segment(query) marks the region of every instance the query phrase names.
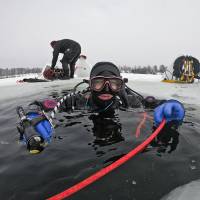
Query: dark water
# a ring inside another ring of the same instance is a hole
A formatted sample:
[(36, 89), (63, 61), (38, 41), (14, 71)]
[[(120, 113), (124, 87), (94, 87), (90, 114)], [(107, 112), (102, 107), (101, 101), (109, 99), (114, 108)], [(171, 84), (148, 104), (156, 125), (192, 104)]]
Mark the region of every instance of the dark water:
[[(65, 91), (63, 91), (64, 86), (41, 85), (36, 83), (33, 90), (31, 85), (22, 87), (14, 94), (9, 97), (8, 93), (16, 88), (8, 88), (8, 92), (1, 101), (0, 114), (1, 112), (0, 125), (1, 126), (0, 135), (0, 199), (15, 199), (19, 200), (28, 199), (45, 199), (64, 190), (87, 177), (102, 168), (108, 165), (128, 152), (146, 138), (152, 131), (152, 122), (148, 119), (142, 129), (140, 137), (136, 139), (135, 134), (136, 128), (142, 118), (142, 113), (132, 112), (117, 112), (115, 121), (108, 120), (103, 121), (95, 117), (79, 115), (81, 114), (76, 112), (72, 118), (65, 113), (60, 113), (56, 121), (57, 125), (54, 136), (51, 143), (41, 154), (35, 155), (30, 155), (24, 146), (18, 143), (18, 134), (16, 128), (17, 117), (15, 111), (16, 106), (21, 105), (26, 105), (35, 99), (52, 98), (61, 97)], [(185, 105), (187, 111), (185, 121), (177, 133), (175, 133), (176, 137), (171, 139), (171, 145), (166, 143), (162, 144), (149, 146), (146, 151), (139, 154), (120, 167), (93, 184), (69, 198), (75, 200), (86, 199), (91, 200), (95, 199), (100, 200), (155, 200), (159, 199), (173, 189), (179, 186), (200, 178), (200, 121), (199, 117), (200, 111), (199, 107), (192, 105)], [(99, 133), (103, 131), (103, 136)]]

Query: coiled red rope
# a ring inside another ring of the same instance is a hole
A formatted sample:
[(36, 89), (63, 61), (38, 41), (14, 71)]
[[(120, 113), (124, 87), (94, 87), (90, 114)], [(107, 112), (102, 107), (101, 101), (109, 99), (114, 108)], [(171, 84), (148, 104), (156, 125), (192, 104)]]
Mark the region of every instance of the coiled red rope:
[(143, 127), (145, 123), (147, 118), (151, 120), (152, 121), (153, 121), (153, 117), (149, 116), (145, 111), (143, 114), (143, 119), (142, 119), (137, 127), (135, 134), (135, 135), (137, 139), (140, 135), (140, 131), (142, 127)]
[(142, 143), (132, 150), (127, 154), (108, 166), (100, 170), (87, 178), (71, 187), (60, 193), (49, 198), (47, 199), (50, 200), (61, 200), (68, 197), (82, 189), (96, 181), (110, 172), (126, 162), (127, 161), (145, 148), (160, 132), (164, 126), (166, 122), (166, 120), (163, 120), (156, 130)]

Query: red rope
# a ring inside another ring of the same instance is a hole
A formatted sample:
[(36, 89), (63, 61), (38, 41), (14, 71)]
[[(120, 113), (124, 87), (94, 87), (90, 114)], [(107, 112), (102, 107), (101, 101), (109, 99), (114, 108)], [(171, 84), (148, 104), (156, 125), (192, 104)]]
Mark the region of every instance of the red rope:
[(151, 120), (152, 121), (153, 121), (153, 117), (149, 116), (145, 111), (143, 114), (143, 119), (142, 119), (137, 127), (135, 134), (135, 135), (137, 139), (140, 135), (140, 131), (142, 127), (143, 127), (145, 123), (147, 118)]
[(162, 122), (156, 130), (142, 143), (132, 150), (127, 154), (116, 161), (108, 166), (100, 170), (87, 178), (71, 187), (60, 193), (49, 198), (47, 199), (50, 200), (61, 200), (68, 197), (82, 189), (96, 181), (110, 172), (124, 163), (141, 151), (158, 135), (164, 126), (166, 122), (164, 119)]
[(137, 127), (135, 135), (137, 139), (140, 135), (140, 131), (141, 129), (144, 125), (147, 117), (147, 113), (145, 113), (147, 112), (143, 113), (143, 118)]

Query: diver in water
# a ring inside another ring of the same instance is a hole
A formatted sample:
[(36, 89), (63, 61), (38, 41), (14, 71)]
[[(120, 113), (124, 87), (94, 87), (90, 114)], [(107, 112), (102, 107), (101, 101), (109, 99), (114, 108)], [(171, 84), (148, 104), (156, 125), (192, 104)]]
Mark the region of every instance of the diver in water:
[[(175, 125), (173, 121), (169, 121), (171, 122), (168, 122), (160, 132), (160, 133), (150, 144), (151, 146), (156, 148), (157, 150), (157, 155), (161, 156), (164, 153), (169, 153), (169, 154), (176, 150), (177, 146), (179, 142), (179, 136), (178, 127), (176, 123)], [(156, 128), (157, 127), (153, 127), (154, 131)]]
[[(81, 53), (81, 48), (80, 44), (75, 41), (68, 39), (62, 39), (64, 40), (52, 41), (50, 44), (53, 49), (53, 57), (51, 67), (52, 70), (54, 70), (59, 54), (60, 53), (64, 54), (63, 55), (63, 57), (61, 61), (64, 74), (64, 78), (68, 79), (69, 78), (74, 78), (74, 73), (76, 61), (78, 60), (79, 56)], [(70, 66), (70, 71), (69, 69)]]
[[(85, 112), (91, 114), (91, 118), (94, 123), (94, 129), (98, 139), (107, 137), (105, 135), (102, 137), (102, 131), (97, 131), (98, 127), (102, 128), (103, 124), (97, 125), (97, 122), (102, 121), (102, 119), (112, 119), (117, 109), (125, 111), (130, 111), (136, 108), (146, 109), (147, 108), (154, 109), (154, 126), (158, 127), (164, 117), (168, 125), (175, 129), (182, 124), (185, 113), (183, 105), (176, 100), (157, 100), (151, 96), (145, 98), (141, 95), (130, 88), (126, 85), (127, 79), (123, 79), (117, 66), (110, 62), (100, 62), (95, 64), (91, 71), (89, 81), (85, 80), (74, 87), (74, 90), (63, 98), (58, 102), (52, 101), (36, 102), (32, 103), (36, 108), (29, 111), (20, 118), (21, 120), (19, 128), (21, 134), (21, 138), (25, 141), (31, 153), (37, 153), (41, 151), (45, 145), (49, 142), (53, 132), (52, 121), (57, 111), (61, 109), (69, 113), (79, 111)], [(76, 92), (77, 87), (83, 83), (87, 83), (90, 85), (86, 89), (80, 92)], [(114, 126), (116, 123), (110, 123), (112, 128), (110, 130), (114, 127), (117, 129), (118, 139), (123, 141), (123, 138), (120, 133), (120, 126), (118, 127)], [(29, 126), (35, 126), (35, 134), (29, 135), (26, 130)], [(34, 138), (31, 136), (36, 136), (36, 139), (31, 140), (34, 145), (29, 145), (30, 138)], [(46, 114), (47, 111), (51, 111), (51, 115), (49, 118)], [(24, 120), (28, 125), (24, 126)], [(30, 124), (26, 122), (30, 120)], [(112, 137), (109, 133), (108, 137)]]
[(92, 145), (105, 146), (120, 142), (120, 141), (124, 141), (124, 138), (121, 131), (122, 129), (121, 124), (118, 119), (118, 118), (114, 116), (111, 118), (106, 118), (100, 115), (97, 115), (93, 114), (89, 116), (89, 119), (92, 120), (94, 126), (92, 129), (94, 137), (95, 135), (95, 139)]

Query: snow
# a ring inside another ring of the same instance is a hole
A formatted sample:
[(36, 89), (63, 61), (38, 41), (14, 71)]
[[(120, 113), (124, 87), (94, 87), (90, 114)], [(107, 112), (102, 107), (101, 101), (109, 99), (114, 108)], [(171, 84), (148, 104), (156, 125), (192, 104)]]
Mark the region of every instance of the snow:
[(38, 76), (38, 74), (27, 74), (23, 75), (20, 75), (17, 77), (6, 78), (0, 79), (0, 87), (5, 86), (13, 85), (17, 85), (17, 81), (20, 80), (24, 79), (25, 78), (37, 78)]
[[(127, 85), (136, 91), (146, 96), (155, 96), (156, 98), (163, 99), (175, 99), (180, 101), (184, 103), (191, 104), (200, 105), (200, 95), (196, 95), (198, 94), (200, 90), (200, 86), (199, 82), (196, 82), (192, 84), (179, 84), (165, 83), (160, 81), (163, 80), (163, 76), (161, 75), (143, 74), (139, 74), (123, 73), (121, 74), (123, 78), (128, 78), (129, 81), (128, 81)], [(38, 83), (19, 83), (16, 81), (21, 80), (24, 78), (34, 78), (39, 76), (36, 74), (30, 74), (22, 77), (0, 79), (0, 88), (3, 87), (31, 84), (36, 84), (34, 85), (40, 84)], [(41, 84), (55, 85), (56, 84), (62, 85), (66, 85), (66, 81), (67, 82), (71, 84), (68, 84), (68, 88), (74, 86), (77, 82), (82, 81), (82, 77), (76, 77), (73, 79), (62, 81), (59, 80), (46, 83), (40, 83)]]
[(77, 62), (76, 65), (75, 72), (74, 76), (77, 77), (85, 77), (89, 76), (91, 68), (91, 63), (90, 65), (84, 57), (80, 57)]
[(200, 83), (196, 82), (192, 84), (179, 84), (165, 83), (160, 81), (164, 79), (162, 75), (156, 75), (136, 74), (122, 74), (123, 78), (128, 78), (129, 81), (127, 85), (129, 86), (136, 91), (142, 94), (146, 95), (155, 96), (156, 98), (163, 99), (175, 99), (180, 101), (183, 103), (191, 104), (200, 105), (200, 96), (198, 95), (200, 88)]

